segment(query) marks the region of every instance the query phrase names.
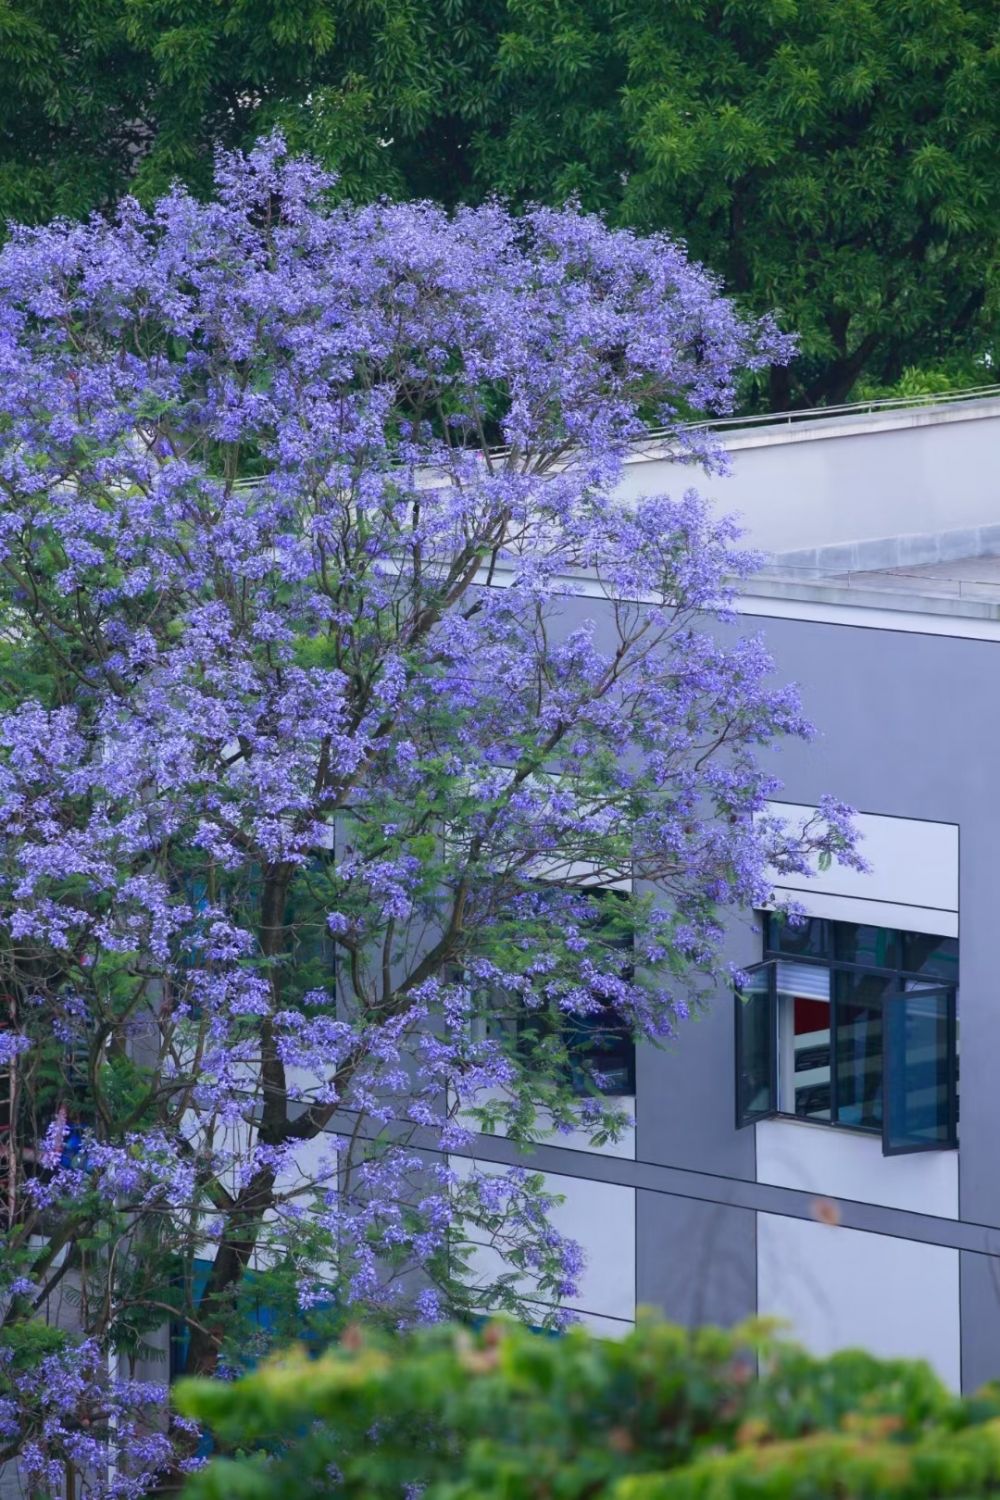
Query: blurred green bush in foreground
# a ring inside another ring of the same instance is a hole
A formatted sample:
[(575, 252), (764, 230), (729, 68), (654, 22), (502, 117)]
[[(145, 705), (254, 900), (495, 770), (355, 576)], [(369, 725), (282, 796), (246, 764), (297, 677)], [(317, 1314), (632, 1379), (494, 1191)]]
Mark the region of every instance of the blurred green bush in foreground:
[(374, 1500), (585, 1500), (810, 1500), (814, 1497), (952, 1497), (1000, 1493), (1000, 1387), (963, 1400), (948, 1392), (923, 1362), (878, 1360), (857, 1350), (820, 1360), (777, 1338), (767, 1325), (753, 1323), (730, 1332), (709, 1328), (694, 1332), (648, 1320), (622, 1341), (599, 1340), (578, 1327), (559, 1339), (496, 1322), (478, 1331), (442, 1325), (389, 1340), (355, 1330), (319, 1360), (294, 1351), (234, 1383), (189, 1380), (178, 1387), (177, 1404), (211, 1430), (217, 1454), (189, 1483), (189, 1500), (301, 1500), (316, 1496)]

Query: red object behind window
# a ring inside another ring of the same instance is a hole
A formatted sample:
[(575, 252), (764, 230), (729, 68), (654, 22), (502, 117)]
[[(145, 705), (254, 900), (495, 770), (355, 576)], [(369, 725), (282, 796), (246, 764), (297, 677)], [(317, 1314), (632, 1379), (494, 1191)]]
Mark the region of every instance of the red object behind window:
[(821, 1031), (828, 1030), (830, 1025), (830, 1008), (828, 1002), (808, 998), (794, 997), (794, 1032), (796, 1036)]

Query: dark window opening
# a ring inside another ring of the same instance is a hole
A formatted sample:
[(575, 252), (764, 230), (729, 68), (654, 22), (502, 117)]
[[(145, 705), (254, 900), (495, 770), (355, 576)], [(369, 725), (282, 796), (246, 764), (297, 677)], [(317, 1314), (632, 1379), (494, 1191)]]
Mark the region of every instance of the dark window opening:
[[(533, 1010), (499, 991), (488, 998), (484, 1007), (487, 1034), (504, 1037), (523, 1067), (552, 1070), (560, 1082), (578, 1097), (597, 1094), (609, 1097), (634, 1096), (636, 1088), (635, 1038), (630, 1024), (610, 1001), (595, 995), (595, 1009), (587, 1014), (562, 1012), (555, 1005)], [(618, 977), (629, 982), (635, 970), (631, 960), (633, 936), (613, 931), (614, 910), (610, 903), (623, 898), (621, 893), (603, 888), (587, 892), (600, 912), (608, 912), (607, 921), (600, 914), (596, 925), (599, 946), (627, 955), (613, 966)]]
[[(518, 1021), (518, 1046), (531, 1049), (541, 1030), (557, 1038), (567, 1057), (560, 1069), (562, 1080), (578, 1098), (595, 1093), (610, 1097), (635, 1095), (635, 1043), (631, 1028), (612, 1003), (595, 996), (599, 1008), (587, 1014), (560, 1014), (553, 1010), (522, 1014)], [(628, 955), (628, 962), (618, 961), (617, 975), (628, 982), (634, 976), (634, 966), (631, 960), (633, 936), (614, 931), (616, 903), (625, 899), (622, 893), (604, 889), (597, 889), (587, 893), (597, 912), (596, 937), (603, 948)]]
[(561, 1019), (550, 1012), (524, 1013), (516, 1022), (516, 1048), (523, 1061), (530, 1065), (533, 1059), (540, 1059), (549, 1038), (560, 1057), (558, 1069), (560, 1080), (577, 1096), (599, 1093), (608, 1096), (626, 1096), (635, 1094), (635, 1045), (631, 1030), (612, 1005), (603, 1003), (601, 1011), (587, 1016), (569, 1014)]

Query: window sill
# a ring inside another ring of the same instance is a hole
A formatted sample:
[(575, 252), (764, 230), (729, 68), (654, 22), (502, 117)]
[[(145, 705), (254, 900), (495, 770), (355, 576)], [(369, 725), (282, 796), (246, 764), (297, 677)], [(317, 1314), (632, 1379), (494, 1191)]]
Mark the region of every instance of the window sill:
[(788, 1112), (776, 1111), (772, 1118), (778, 1120), (828, 1131), (832, 1130), (881, 1139), (881, 1126), (868, 1126), (814, 1119)]

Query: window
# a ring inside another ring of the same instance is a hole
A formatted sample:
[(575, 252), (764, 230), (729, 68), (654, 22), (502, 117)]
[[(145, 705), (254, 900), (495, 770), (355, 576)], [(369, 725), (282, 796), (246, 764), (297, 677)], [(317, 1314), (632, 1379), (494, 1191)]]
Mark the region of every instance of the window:
[(880, 1135), (886, 1155), (952, 1148), (957, 1144), (957, 1070), (956, 999), (959, 943), (953, 938), (812, 918), (796, 923), (769, 914), (764, 917), (765, 959), (751, 970), (736, 997), (737, 1125), (782, 1115)]
[(543, 1048), (547, 1037), (558, 1038), (566, 1055), (562, 1070), (565, 1081), (577, 1097), (597, 1093), (607, 1096), (631, 1096), (635, 1094), (635, 1043), (628, 1025), (609, 1004), (605, 1004), (600, 1012), (584, 1016), (576, 1015), (557, 1020), (548, 1012), (526, 1012), (517, 1020), (517, 1051), (528, 1063), (536, 1048)]
[[(529, 1010), (498, 993), (492, 997), (493, 1011), (486, 1021), (487, 1035), (507, 1037), (507, 1043), (525, 1066), (531, 1069), (533, 1058), (540, 1069), (551, 1065), (553, 1052), (559, 1057), (558, 1070), (563, 1082), (578, 1096), (600, 1094), (609, 1097), (634, 1096), (636, 1090), (635, 1041), (630, 1025), (609, 1001), (601, 1001), (600, 1008), (586, 1014), (563, 1014), (554, 1009)], [(606, 949), (619, 951), (628, 956), (612, 966), (622, 979), (631, 980), (633, 935), (615, 930), (613, 902), (620, 898), (618, 892), (605, 888), (594, 888), (585, 892), (598, 908), (598, 942)]]
[[(325, 879), (333, 863), (332, 842), (328, 849), (320, 849), (298, 869), (287, 895), (284, 920), (289, 931), (287, 952), (288, 968), (303, 989), (324, 987), (335, 973), (336, 949), (326, 925), (328, 903)], [(257, 929), (261, 921), (260, 911), (262, 871), (260, 864), (254, 859), (236, 871), (216, 871), (211, 887), (206, 873), (199, 869), (184, 874), (176, 882), (176, 891), (199, 918), (217, 904), (225, 907), (237, 923)], [(186, 948), (181, 957), (182, 966), (189, 969), (201, 967), (201, 959), (197, 949)]]

